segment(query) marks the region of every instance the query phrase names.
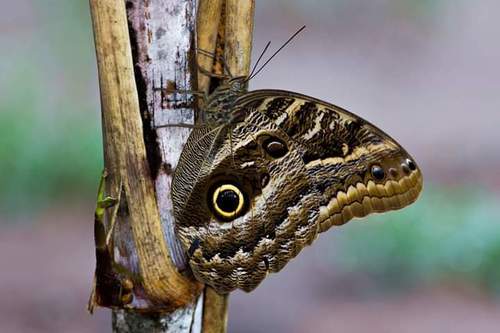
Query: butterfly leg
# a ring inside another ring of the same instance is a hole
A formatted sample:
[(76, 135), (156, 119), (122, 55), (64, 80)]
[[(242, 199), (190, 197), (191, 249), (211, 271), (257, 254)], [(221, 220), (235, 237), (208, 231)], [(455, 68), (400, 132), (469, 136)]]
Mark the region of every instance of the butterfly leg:
[(209, 76), (207, 77), (212, 77), (220, 79), (225, 80), (232, 77), (233, 76), (221, 74), (217, 74), (210, 72), (198, 65), (198, 70), (204, 75)]
[(175, 89), (171, 90), (167, 90), (167, 93), (189, 94), (193, 95), (202, 99), (204, 103), (206, 103), (208, 99), (208, 94), (204, 92), (200, 91), (192, 90), (182, 90)]

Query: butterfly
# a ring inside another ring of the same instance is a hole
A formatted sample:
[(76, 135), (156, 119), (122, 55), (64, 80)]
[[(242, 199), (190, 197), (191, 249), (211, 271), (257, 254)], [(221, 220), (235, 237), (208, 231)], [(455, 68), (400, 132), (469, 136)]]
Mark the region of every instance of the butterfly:
[(174, 205), (175, 227), (195, 277), (223, 294), (238, 289), (251, 292), (270, 273), (279, 271), (306, 246), (311, 244), (322, 232), (346, 223), (352, 219), (403, 208), (417, 200), (423, 186), (422, 173), (414, 160), (399, 143), (374, 125), (341, 107), (299, 93), (281, 90), (245, 90), (250, 77), (231, 77), (207, 98), (204, 111), (206, 122), (201, 126), (194, 128), (184, 148), (174, 175), (171, 192)]

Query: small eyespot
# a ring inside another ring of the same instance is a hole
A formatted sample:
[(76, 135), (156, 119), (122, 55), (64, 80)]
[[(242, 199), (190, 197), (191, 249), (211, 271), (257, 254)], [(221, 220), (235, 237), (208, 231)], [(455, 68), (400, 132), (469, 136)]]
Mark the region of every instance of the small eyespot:
[(409, 169), (413, 171), (416, 170), (416, 164), (410, 159), (406, 159), (406, 164), (408, 165)]
[(387, 171), (389, 171), (389, 175), (393, 178), (397, 178), (398, 176), (398, 172), (395, 168), (391, 168)]
[(371, 168), (371, 173), (373, 177), (377, 180), (383, 180), (385, 176), (385, 172), (384, 172), (383, 168), (377, 165), (373, 165)]
[(244, 206), (245, 202), (245, 198), (243, 194), (238, 187), (232, 184), (223, 184), (215, 188), (212, 197), (212, 206), (214, 211), (217, 216), (226, 221), (231, 220), (237, 217), (242, 213)]
[(401, 168), (404, 174), (408, 175), (412, 172), (411, 171), (409, 167), (406, 163), (402, 163), (401, 166)]
[(285, 156), (288, 151), (286, 144), (279, 140), (275, 138), (270, 138), (263, 143), (263, 147), (270, 156), (274, 158), (279, 158)]

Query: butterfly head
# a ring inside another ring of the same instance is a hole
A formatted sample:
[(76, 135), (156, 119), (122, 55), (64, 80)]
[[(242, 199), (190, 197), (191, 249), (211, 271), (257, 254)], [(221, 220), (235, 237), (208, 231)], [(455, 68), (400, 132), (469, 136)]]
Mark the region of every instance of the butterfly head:
[(229, 87), (230, 92), (237, 94), (241, 94), (247, 91), (248, 89), (248, 77), (246, 76), (237, 76), (231, 78), (227, 80), (227, 84)]

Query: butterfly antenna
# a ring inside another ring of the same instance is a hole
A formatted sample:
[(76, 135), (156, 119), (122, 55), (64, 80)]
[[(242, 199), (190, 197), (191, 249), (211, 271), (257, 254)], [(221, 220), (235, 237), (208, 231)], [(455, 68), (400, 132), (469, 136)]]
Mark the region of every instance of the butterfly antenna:
[(278, 50), (274, 52), (268, 60), (251, 76), (249, 77), (247, 81), (251, 80), (252, 79), (261, 72), (264, 67), (275, 57), (278, 53), (292, 41), (298, 34), (306, 28), (306, 26), (304, 25), (289, 38)]
[(260, 61), (263, 57), (265, 53), (269, 47), (271, 43), (271, 41), (268, 41), (265, 47), (259, 56), (250, 73), (248, 76), (249, 77), (251, 77), (255, 71)]

